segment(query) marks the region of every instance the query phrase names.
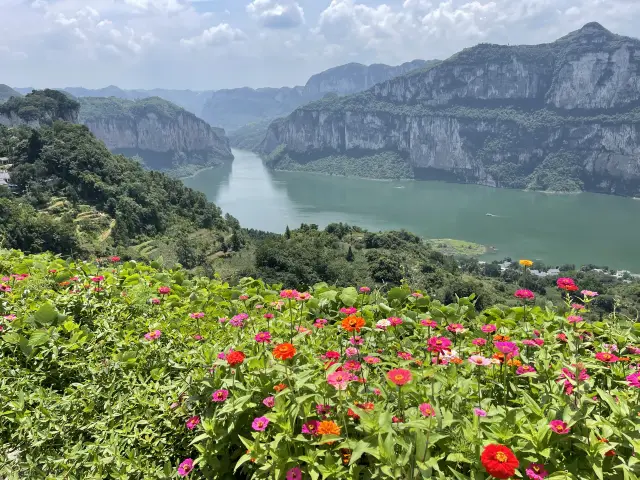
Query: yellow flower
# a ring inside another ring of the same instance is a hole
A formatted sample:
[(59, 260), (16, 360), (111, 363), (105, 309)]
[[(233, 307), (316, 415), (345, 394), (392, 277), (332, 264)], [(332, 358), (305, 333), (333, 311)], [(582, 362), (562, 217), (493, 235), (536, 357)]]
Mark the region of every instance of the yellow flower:
[(523, 259), (519, 261), (519, 264), (525, 267), (530, 267), (534, 264), (533, 263), (531, 260)]

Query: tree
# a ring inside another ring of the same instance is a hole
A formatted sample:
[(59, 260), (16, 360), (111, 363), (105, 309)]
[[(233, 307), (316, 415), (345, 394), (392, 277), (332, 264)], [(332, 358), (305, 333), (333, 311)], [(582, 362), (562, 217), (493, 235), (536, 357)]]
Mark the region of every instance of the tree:
[(288, 241), (291, 237), (291, 232), (287, 224), (285, 231), (285, 237)]
[(351, 245), (350, 247), (349, 245), (348, 250), (346, 257), (346, 260), (349, 262), (353, 262), (354, 260), (354, 256)]

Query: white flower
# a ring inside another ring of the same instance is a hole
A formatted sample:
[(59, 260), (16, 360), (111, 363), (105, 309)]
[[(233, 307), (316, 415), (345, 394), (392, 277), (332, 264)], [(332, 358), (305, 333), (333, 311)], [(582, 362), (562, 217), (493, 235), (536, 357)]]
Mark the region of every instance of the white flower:
[(390, 321), (386, 319), (381, 319), (383, 320), (379, 320), (376, 324), (376, 328), (383, 330), (385, 330), (392, 325)]

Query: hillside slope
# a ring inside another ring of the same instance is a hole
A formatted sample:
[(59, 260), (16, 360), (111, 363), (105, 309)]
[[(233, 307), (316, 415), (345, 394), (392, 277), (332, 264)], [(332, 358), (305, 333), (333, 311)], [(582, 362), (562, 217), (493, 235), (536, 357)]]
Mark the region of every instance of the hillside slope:
[(179, 170), (184, 173), (186, 167), (199, 168), (216, 165), (233, 158), (229, 146), (228, 139), (218, 129), (214, 129), (204, 121), (178, 106), (158, 97), (152, 97), (134, 101), (115, 98), (84, 97), (80, 99), (80, 122), (88, 127), (99, 139), (103, 140), (110, 150), (130, 156), (137, 155), (142, 158), (147, 167), (158, 170)]
[(295, 169), (295, 163), (312, 170), (314, 163), (326, 158), (341, 156), (347, 162), (382, 154), (403, 158), (415, 178), (448, 180), (493, 186), (562, 191), (584, 190), (625, 195), (640, 194), (640, 40), (614, 35), (597, 23), (591, 23), (553, 43), (529, 46), (507, 46), (484, 44), (464, 50), (440, 64), (404, 75), (377, 85), (363, 93), (340, 98), (326, 99), (303, 106), (286, 118), (271, 125), (261, 149), (271, 155), (270, 164), (273, 168)]
[(23, 95), (18, 92), (10, 87), (4, 84), (0, 84), (0, 103), (4, 103), (12, 97), (20, 97)]

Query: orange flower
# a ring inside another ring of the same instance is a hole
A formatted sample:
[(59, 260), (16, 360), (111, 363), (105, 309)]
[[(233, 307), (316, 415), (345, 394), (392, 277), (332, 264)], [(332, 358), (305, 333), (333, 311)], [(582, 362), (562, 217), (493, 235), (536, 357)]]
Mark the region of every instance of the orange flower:
[(285, 383), (281, 383), (274, 386), (274, 390), (277, 392), (279, 392), (287, 388), (287, 385), (283, 384)]
[(356, 315), (351, 315), (342, 320), (342, 328), (348, 332), (352, 332), (354, 330), (358, 333), (365, 325), (365, 321), (363, 318), (355, 316)]
[(463, 363), (463, 360), (457, 357), (455, 357), (451, 359), (450, 362), (454, 364), (458, 364), (458, 365)]
[(510, 340), (510, 336), (497, 334), (493, 338), (494, 341), (508, 341)]
[(278, 345), (274, 348), (273, 353), (274, 358), (281, 360), (287, 360), (292, 358), (296, 353), (296, 349), (292, 344), (288, 343), (283, 343)]
[(625, 362), (627, 362), (631, 360), (631, 358), (629, 357), (620, 357), (619, 356), (618, 361)]
[(321, 421), (317, 428), (317, 435), (334, 435), (339, 436), (341, 432), (340, 427), (333, 421)]
[(496, 353), (492, 355), (492, 358), (497, 360), (501, 362), (499, 363), (503, 363), (504, 359), (504, 354), (500, 353)]
[(511, 359), (506, 363), (510, 366), (513, 366), (518, 367), (522, 366), (522, 362), (520, 360), (516, 359)]

